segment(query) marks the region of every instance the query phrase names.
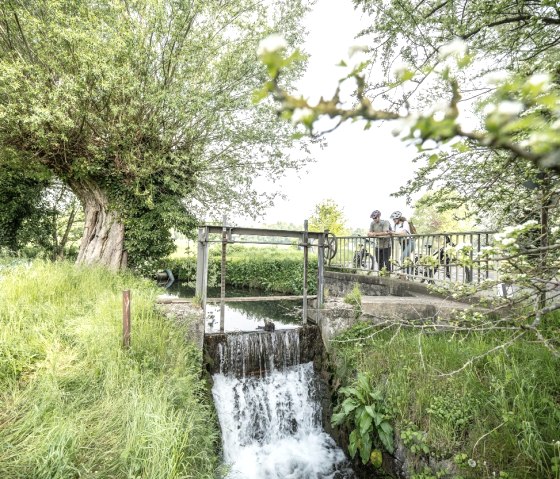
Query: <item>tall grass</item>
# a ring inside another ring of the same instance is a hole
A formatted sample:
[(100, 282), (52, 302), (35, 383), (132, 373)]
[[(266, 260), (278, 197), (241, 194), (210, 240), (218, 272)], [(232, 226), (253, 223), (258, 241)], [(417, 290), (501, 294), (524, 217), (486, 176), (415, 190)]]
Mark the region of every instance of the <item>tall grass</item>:
[[(200, 353), (184, 340), (185, 330), (156, 314), (153, 303), (157, 290), (147, 283), (127, 274), (113, 274), (101, 268), (78, 267), (66, 263), (52, 264), (38, 262), (2, 271), (0, 282), (0, 475), (1, 479), (114, 478), (214, 478), (218, 429), (204, 384), (200, 379)], [(132, 298), (132, 348), (127, 352), (122, 349), (122, 289), (130, 289)]]
[(445, 459), (454, 462), (462, 477), (482, 478), (559, 479), (560, 473), (556, 467), (560, 460), (560, 400), (560, 361), (541, 345), (526, 340), (487, 355), (483, 354), (506, 341), (504, 335), (496, 333), (455, 335), (398, 330), (377, 331), (370, 324), (360, 323), (338, 338), (335, 348), (337, 376), (343, 380), (360, 372), (370, 372), (383, 390), (399, 431), (419, 431), (417, 438), (423, 437), (431, 458)]

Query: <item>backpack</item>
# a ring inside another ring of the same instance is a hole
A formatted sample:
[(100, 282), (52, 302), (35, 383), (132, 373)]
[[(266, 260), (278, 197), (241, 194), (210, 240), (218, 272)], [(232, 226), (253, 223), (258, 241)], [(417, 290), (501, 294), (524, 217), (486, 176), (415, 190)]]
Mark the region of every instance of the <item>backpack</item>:
[(415, 235), (417, 234), (417, 232), (416, 228), (412, 222), (410, 221), (408, 221), (409, 226), (410, 234)]

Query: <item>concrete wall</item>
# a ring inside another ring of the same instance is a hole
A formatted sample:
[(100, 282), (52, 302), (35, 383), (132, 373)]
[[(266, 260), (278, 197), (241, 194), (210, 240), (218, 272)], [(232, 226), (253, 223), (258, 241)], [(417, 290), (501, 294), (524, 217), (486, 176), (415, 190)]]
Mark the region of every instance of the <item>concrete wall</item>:
[[(411, 296), (412, 290), (416, 286), (423, 286), (418, 283), (400, 281), (386, 277), (382, 277), (375, 275), (356, 274), (330, 271), (326, 271), (324, 274), (325, 287), (328, 291), (329, 296), (343, 297), (353, 289), (354, 284), (358, 283), (363, 295), (376, 296)], [(427, 290), (424, 286), (423, 291)]]
[[(270, 337), (275, 335), (280, 337), (277, 341), (278, 358), (272, 358), (277, 368), (281, 367), (284, 353), (283, 348), (285, 342), (281, 340), (281, 334), (287, 330), (278, 330), (274, 332), (266, 332), (262, 331), (250, 332), (236, 332), (205, 334), (204, 339), (204, 360), (207, 371), (211, 374), (220, 373), (220, 349), (223, 351), (227, 349), (227, 338), (233, 336), (245, 336), (249, 335), (254, 338), (253, 342), (259, 344), (259, 336), (265, 337), (270, 340)], [(321, 361), (323, 354), (323, 345), (319, 336), (320, 332), (316, 325), (306, 325), (296, 330), (299, 336), (299, 363), (314, 362), (317, 369), (321, 369), (317, 365)], [(270, 358), (265, 354), (269, 354), (267, 349), (258, 347), (253, 348), (247, 347), (243, 363), (247, 375), (259, 375), (264, 371), (263, 364), (268, 365)], [(228, 365), (222, 365), (223, 369)]]

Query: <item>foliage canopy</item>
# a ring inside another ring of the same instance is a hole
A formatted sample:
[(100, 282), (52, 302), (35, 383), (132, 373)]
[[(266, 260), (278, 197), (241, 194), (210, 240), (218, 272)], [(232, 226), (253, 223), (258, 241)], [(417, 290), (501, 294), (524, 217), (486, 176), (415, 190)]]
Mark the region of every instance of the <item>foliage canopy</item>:
[[(298, 166), (297, 159), (288, 159), (284, 152), (291, 143), (290, 125), (280, 124), (271, 109), (251, 103), (251, 92), (264, 80), (265, 70), (256, 60), (255, 51), (259, 40), (272, 31), (282, 31), (292, 42), (300, 37), (299, 19), (305, 9), (301, 2), (288, 0), (269, 5), (243, 0), (230, 1), (142, 0), (131, 2), (109, 0), (76, 2), (68, 0), (8, 0), (0, 8), (0, 161), (16, 158), (25, 171), (40, 163), (69, 186), (86, 208), (86, 225), (79, 261), (100, 261), (117, 267), (127, 263), (120, 250), (126, 250), (133, 264), (144, 258), (156, 257), (171, 251), (170, 227), (189, 234), (200, 216), (221, 216), (225, 207), (254, 215), (261, 204), (269, 202), (272, 196), (260, 195), (252, 184), (257, 175), (277, 177), (286, 168)], [(88, 245), (92, 236), (107, 237), (106, 243)]]

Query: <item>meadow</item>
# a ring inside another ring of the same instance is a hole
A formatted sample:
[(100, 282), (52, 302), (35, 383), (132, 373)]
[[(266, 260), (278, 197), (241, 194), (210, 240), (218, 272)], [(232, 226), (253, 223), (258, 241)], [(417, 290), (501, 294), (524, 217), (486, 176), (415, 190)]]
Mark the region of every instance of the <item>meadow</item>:
[[(31, 263), (3, 264), (0, 273), (0, 473), (2, 479), (122, 478), (130, 479), (213, 478), (219, 461), (219, 430), (205, 380), (201, 376), (201, 352), (185, 340), (186, 326), (170, 322), (154, 309), (154, 298), (160, 291), (151, 283), (127, 273), (115, 274), (101, 268), (79, 267), (65, 262), (53, 263), (37, 261)], [(131, 290), (132, 330), (131, 349), (122, 349), (122, 292), (125, 288)]]

